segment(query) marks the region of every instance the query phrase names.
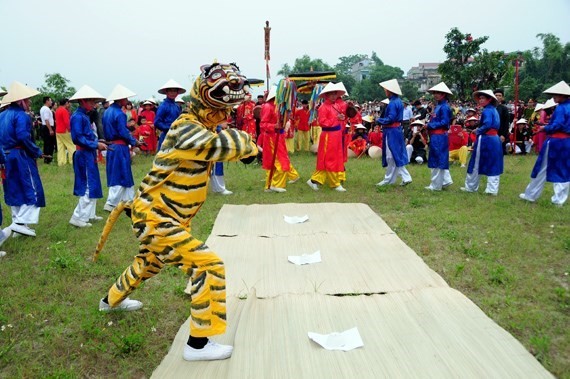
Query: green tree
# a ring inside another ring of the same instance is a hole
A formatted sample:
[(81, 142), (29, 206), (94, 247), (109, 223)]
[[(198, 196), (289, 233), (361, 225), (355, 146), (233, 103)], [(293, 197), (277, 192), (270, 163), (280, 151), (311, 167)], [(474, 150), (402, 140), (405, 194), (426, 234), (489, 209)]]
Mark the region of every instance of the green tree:
[(338, 57), (340, 62), (335, 65), (334, 69), (337, 74), (350, 74), (352, 70), (353, 65), (354, 65), (365, 59), (368, 59), (368, 55), (364, 54), (356, 54), (354, 55)]
[(45, 83), (37, 90), (42, 94), (37, 96), (32, 99), (31, 108), (37, 113), (43, 104), (41, 99), (45, 96), (50, 96), (54, 101), (58, 101), (64, 98), (70, 98), (77, 90), (73, 87), (69, 86), (70, 81), (59, 73), (55, 73), (51, 74), (45, 74)]
[[(512, 80), (512, 76), (508, 75), (511, 72), (512, 62), (516, 57), (516, 53), (506, 54), (502, 51), (497, 51), (489, 52), (484, 48), (481, 53), (475, 56), (472, 67), (473, 83), (475, 88), (482, 89), (494, 89), (506, 84), (511, 86)], [(505, 77), (509, 79), (509, 81), (504, 82)]]
[(405, 80), (401, 83), (401, 87), (402, 93), (404, 98), (407, 98), (411, 103), (419, 97), (418, 87), (413, 81), (409, 80)]
[(307, 55), (303, 55), (302, 57), (296, 59), (292, 68), (287, 63), (283, 65), (281, 69), (277, 73), (277, 75), (287, 76), (292, 73), (300, 72), (317, 71), (331, 71), (334, 69), (320, 58), (314, 59)]
[(479, 53), (481, 45), (488, 40), (487, 36), (474, 39), (470, 34), (464, 34), (454, 27), (446, 35), (446, 42), (443, 49), (447, 55), (447, 59), (439, 66), (438, 70), (441, 75), (444, 82), (451, 86), (455, 87), (458, 98), (464, 100), (470, 98), (473, 88), (472, 84), (474, 80), (476, 71), (473, 67), (474, 57)]

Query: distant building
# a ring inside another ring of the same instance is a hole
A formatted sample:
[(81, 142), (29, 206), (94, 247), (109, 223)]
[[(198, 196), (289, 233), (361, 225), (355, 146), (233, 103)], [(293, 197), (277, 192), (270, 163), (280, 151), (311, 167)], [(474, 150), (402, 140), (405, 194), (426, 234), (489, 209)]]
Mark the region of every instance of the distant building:
[(438, 72), (438, 68), (441, 63), (419, 63), (418, 66), (413, 67), (408, 71), (406, 80), (407, 79), (412, 81), (419, 87), (418, 91), (423, 92), (435, 85), (441, 82), (441, 76)]
[(370, 69), (373, 64), (373, 63), (370, 59), (366, 58), (362, 60), (353, 65), (351, 69), (351, 76), (358, 82), (368, 78), (370, 74)]

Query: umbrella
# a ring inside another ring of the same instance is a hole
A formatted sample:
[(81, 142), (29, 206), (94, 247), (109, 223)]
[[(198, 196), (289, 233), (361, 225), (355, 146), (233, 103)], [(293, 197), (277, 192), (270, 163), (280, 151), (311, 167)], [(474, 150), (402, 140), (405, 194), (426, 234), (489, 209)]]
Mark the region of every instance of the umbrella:
[(333, 71), (310, 71), (308, 72), (292, 73), (288, 75), (288, 79), (295, 81), (322, 81), (331, 80), (336, 78), (336, 73)]
[(248, 78), (247, 81), (250, 87), (260, 87), (264, 85), (264, 80), (252, 78)]

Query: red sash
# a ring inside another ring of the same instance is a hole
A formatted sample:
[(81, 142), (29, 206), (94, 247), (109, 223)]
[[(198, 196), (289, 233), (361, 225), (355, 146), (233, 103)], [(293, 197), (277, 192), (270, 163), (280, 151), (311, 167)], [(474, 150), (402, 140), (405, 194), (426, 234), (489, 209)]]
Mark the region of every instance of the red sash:
[(394, 122), (394, 123), (386, 125), (383, 125), (383, 127), (388, 128), (396, 128), (402, 125), (398, 122)]
[(559, 138), (563, 139), (570, 138), (570, 134), (563, 132), (556, 132), (550, 135), (551, 138)]
[(428, 129), (429, 136), (430, 135), (440, 135), (445, 134), (448, 132), (444, 129)]
[(485, 133), (485, 135), (492, 136), (497, 136), (498, 134), (498, 130), (494, 129), (492, 129), (490, 130)]
[(111, 143), (114, 144), (121, 145), (125, 145), (126, 147), (127, 143), (123, 140), (112, 140)]

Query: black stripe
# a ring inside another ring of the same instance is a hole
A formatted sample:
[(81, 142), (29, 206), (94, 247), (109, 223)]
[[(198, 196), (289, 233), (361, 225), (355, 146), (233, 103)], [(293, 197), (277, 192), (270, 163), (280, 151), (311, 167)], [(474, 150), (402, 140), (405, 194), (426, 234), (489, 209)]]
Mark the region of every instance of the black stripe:
[(206, 186), (206, 182), (204, 182), (194, 185), (185, 185), (179, 184), (169, 180), (168, 180), (164, 182), (165, 185), (171, 187), (181, 190), (188, 191), (202, 188)]

